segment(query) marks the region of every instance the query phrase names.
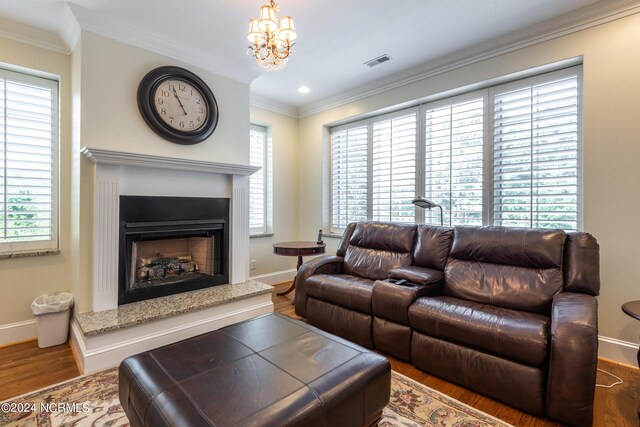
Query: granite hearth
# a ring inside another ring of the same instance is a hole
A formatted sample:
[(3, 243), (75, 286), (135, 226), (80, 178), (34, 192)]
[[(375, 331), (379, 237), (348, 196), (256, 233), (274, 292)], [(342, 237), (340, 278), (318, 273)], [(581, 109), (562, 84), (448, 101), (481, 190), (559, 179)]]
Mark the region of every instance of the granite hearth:
[(272, 295), (273, 287), (253, 280), (249, 280), (242, 283), (224, 285), (127, 304), (114, 309), (95, 312), (78, 313), (72, 324), (72, 346), (84, 374), (115, 366), (127, 356), (185, 339), (253, 317), (273, 311)]

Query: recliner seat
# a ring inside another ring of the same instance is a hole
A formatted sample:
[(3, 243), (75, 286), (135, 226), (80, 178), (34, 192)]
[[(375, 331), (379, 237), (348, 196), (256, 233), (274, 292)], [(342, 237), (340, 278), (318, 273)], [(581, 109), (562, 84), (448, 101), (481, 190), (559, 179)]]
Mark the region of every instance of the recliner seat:
[[(373, 348), (372, 317), (372, 295), (374, 281), (387, 278), (390, 270), (411, 265), (416, 226), (384, 223), (364, 223), (350, 225), (345, 233), (348, 238), (348, 245), (341, 251), (340, 272), (336, 274), (315, 274), (303, 279), (306, 269), (301, 267), (300, 281), (304, 280), (304, 312), (309, 323), (353, 341), (368, 348)], [(297, 292), (296, 301), (302, 301), (302, 297)]]

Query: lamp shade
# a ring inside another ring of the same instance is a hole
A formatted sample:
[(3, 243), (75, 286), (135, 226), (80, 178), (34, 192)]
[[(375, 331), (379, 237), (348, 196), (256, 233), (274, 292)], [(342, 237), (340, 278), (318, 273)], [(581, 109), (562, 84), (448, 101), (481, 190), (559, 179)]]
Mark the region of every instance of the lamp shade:
[(265, 5), (261, 7), (260, 15), (260, 19), (258, 23), (258, 28), (263, 31), (268, 31), (273, 32), (277, 30), (277, 23), (274, 9), (269, 5)]
[(263, 36), (263, 32), (258, 28), (258, 19), (252, 19), (250, 20), (249, 29), (247, 35), (247, 39), (252, 43), (256, 42), (256, 37), (257, 37), (259, 41), (262, 36)]
[(287, 40), (292, 41), (296, 39), (297, 35), (294, 24), (292, 16), (285, 16), (281, 18), (280, 25), (280, 29), (278, 33), (278, 37), (283, 41)]
[(431, 209), (437, 207), (439, 207), (439, 205), (421, 196), (417, 196), (412, 200), (412, 204), (425, 209)]

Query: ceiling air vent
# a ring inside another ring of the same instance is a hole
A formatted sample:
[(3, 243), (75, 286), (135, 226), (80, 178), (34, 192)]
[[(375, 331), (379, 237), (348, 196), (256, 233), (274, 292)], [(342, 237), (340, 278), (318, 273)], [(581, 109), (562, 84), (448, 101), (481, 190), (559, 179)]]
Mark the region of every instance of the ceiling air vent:
[(378, 57), (368, 61), (363, 64), (369, 67), (373, 67), (383, 63), (391, 60), (392, 58), (387, 54), (385, 54)]

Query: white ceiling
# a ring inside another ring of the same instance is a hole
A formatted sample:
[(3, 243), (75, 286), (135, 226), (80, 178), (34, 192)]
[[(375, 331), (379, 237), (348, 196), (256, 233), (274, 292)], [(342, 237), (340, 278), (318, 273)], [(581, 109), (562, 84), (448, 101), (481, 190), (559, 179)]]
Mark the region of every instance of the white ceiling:
[[(259, 70), (250, 56), (246, 55), (248, 43), (245, 37), (249, 18), (257, 17), (259, 8), (267, 0), (73, 0), (68, 2), (81, 26), (97, 32), (118, 34), (134, 29), (138, 36), (165, 43), (163, 52), (183, 61), (187, 50), (203, 57), (196, 65), (215, 68), (213, 62), (248, 71), (250, 76), (258, 76), (251, 84), (251, 94), (297, 107), (308, 105), (407, 70), (485, 41), (511, 33), (592, 4), (613, 2), (609, 0), (383, 0), (280, 0), (280, 15), (292, 15), (299, 34), (294, 53), (284, 71), (258, 75)], [(58, 34), (64, 32), (65, 2), (57, 0), (0, 0), (0, 17)], [(362, 63), (383, 54), (388, 54), (394, 59), (372, 69)], [(302, 84), (311, 88), (311, 93), (303, 95), (295, 91)], [(85, 27), (83, 20), (92, 24)]]

